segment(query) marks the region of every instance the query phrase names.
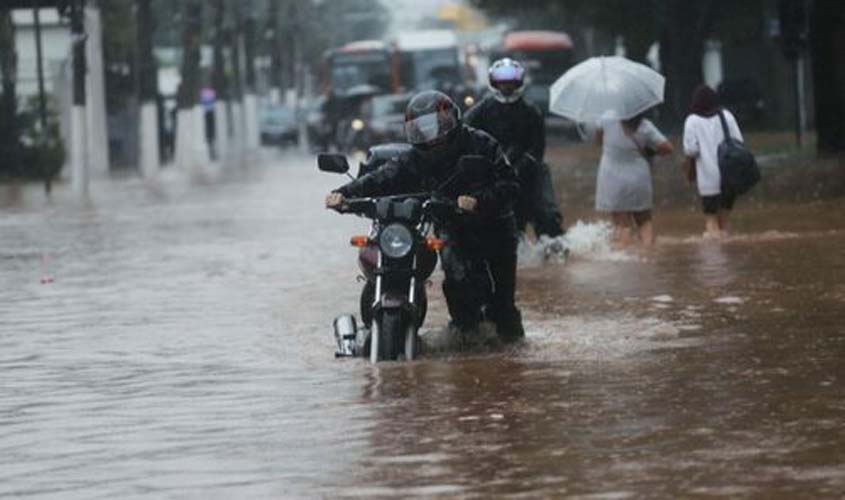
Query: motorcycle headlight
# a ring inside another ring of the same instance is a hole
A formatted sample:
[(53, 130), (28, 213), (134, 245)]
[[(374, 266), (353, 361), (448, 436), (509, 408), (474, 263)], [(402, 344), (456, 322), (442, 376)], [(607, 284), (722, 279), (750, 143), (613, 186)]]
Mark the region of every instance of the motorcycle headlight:
[(413, 238), (409, 229), (403, 225), (394, 223), (389, 225), (383, 229), (379, 237), (379, 245), (383, 253), (389, 257), (398, 259), (406, 256), (411, 250), (413, 243)]
[(464, 105), (468, 108), (474, 105), (475, 101), (475, 100), (471, 95), (470, 97), (469, 95), (464, 98)]
[(359, 131), (363, 129), (365, 124), (364, 123), (361, 119), (353, 119), (351, 123), (351, 128), (356, 131)]

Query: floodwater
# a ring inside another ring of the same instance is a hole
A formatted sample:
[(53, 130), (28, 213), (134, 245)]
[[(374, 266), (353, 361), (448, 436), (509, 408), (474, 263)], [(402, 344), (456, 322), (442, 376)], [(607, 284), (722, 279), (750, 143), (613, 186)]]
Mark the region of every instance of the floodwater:
[[(61, 187), (49, 205), (36, 187), (0, 190), (0, 497), (49, 498), (395, 498), (418, 497), (499, 498), (841, 498), (845, 493), (845, 250), (844, 192), (824, 180), (825, 167), (842, 177), (842, 165), (806, 168), (807, 175), (797, 175), (790, 164), (763, 169), (767, 184), (736, 208), (737, 235), (724, 243), (701, 239), (702, 222), (687, 188), (669, 177), (656, 180), (658, 197), (670, 199), (657, 210), (658, 246), (650, 252), (614, 250), (607, 243), (607, 228), (591, 214), (590, 170), (566, 167), (556, 172), (566, 204), (573, 254), (567, 263), (538, 261), (526, 246), (519, 281), (519, 299), (526, 319), (527, 341), (504, 351), (436, 354), (415, 362), (372, 366), (361, 360), (335, 360), (330, 324), (335, 314), (355, 311), (358, 289), (354, 252), (347, 237), (366, 228), (365, 221), (321, 209), (323, 194), (343, 178), (317, 172), (312, 159), (286, 157), (234, 174), (195, 181), (168, 170), (156, 187), (132, 178), (95, 181), (90, 202), (78, 203)], [(428, 325), (436, 329), (447, 321), (436, 283)]]

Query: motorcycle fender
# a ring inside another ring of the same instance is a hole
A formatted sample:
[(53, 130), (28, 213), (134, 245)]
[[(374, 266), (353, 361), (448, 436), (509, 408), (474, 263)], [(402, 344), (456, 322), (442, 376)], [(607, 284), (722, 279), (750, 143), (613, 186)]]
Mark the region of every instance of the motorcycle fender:
[(384, 294), (380, 300), (379, 305), (381, 309), (392, 309), (403, 308), (408, 305), (408, 299), (406, 296), (395, 294)]

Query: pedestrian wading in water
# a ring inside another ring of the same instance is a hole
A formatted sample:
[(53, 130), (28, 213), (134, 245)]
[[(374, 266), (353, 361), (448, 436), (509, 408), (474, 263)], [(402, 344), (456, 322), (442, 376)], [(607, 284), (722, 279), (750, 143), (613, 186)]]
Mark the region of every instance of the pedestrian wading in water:
[(652, 220), (653, 194), (651, 169), (654, 157), (673, 154), (673, 146), (651, 121), (645, 118), (645, 112), (627, 120), (609, 119), (599, 119), (596, 140), (602, 151), (597, 180), (595, 206), (597, 211), (610, 213), (613, 226), (613, 239), (616, 244), (627, 245), (637, 240), (647, 247), (655, 242), (655, 233)]
[(696, 184), (701, 200), (701, 204), (705, 219), (705, 237), (716, 238), (723, 238), (730, 230), (729, 218), (735, 202), (735, 195), (723, 191), (718, 159), (718, 147), (726, 139), (719, 112), (723, 115), (731, 137), (742, 142), (742, 135), (735, 118), (731, 112), (720, 106), (718, 95), (711, 87), (701, 84), (693, 92), (690, 113), (685, 122), (683, 136), (683, 147), (685, 158), (685, 173), (690, 184)]

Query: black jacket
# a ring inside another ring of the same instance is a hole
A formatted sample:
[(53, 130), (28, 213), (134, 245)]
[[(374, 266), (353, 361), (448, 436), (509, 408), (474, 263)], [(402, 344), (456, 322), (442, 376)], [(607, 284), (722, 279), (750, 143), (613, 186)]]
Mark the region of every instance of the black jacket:
[(464, 121), (467, 125), (486, 131), (498, 141), (516, 170), (519, 171), (524, 161), (531, 161), (525, 158), (526, 154), (530, 155), (536, 162), (541, 163), (545, 152), (545, 124), (543, 115), (539, 108), (522, 98), (513, 103), (502, 103), (496, 100), (493, 95), (488, 95), (480, 101), (465, 114)]
[(412, 149), (389, 160), (377, 170), (353, 181), (335, 190), (347, 197), (361, 197), (434, 191), (454, 173), (458, 158), (467, 155), (481, 155), (490, 161), (486, 178), (478, 180), (471, 185), (460, 179), (450, 183), (448, 189), (442, 194), (453, 199), (460, 195), (471, 195), (478, 199), (478, 214), (466, 218), (466, 228), (501, 225), (502, 219), (513, 220), (513, 204), (520, 188), (514, 170), (509, 163), (497, 141), (487, 133), (462, 125), (458, 133), (457, 154), (448, 165), (429, 165), (416, 150)]

